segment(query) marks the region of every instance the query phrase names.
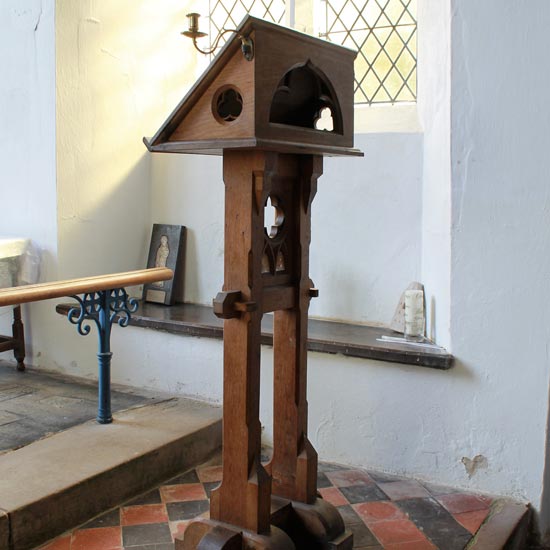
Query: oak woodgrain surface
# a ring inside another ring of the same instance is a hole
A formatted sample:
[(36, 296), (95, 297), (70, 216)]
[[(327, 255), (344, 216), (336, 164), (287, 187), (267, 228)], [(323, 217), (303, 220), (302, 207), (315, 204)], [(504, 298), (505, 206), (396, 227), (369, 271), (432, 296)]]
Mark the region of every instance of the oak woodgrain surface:
[(23, 286), (0, 289), (0, 306), (13, 305), (86, 293), (119, 288), (170, 279), (173, 275), (172, 270), (165, 268), (152, 268), (147, 269), (120, 273), (89, 277)]

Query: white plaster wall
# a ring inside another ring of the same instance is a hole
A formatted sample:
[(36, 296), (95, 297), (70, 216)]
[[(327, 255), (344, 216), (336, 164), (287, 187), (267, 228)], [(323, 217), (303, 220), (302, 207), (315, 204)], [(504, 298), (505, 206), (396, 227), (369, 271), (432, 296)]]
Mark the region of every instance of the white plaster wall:
[(0, 160), (3, 172), (0, 181), (3, 203), (1, 222), (3, 235), (30, 237), (39, 243), (46, 258), (55, 256), (56, 247), (55, 142), (55, 69), (54, 6), (53, 1), (39, 0), (5, 0), (0, 5), (0, 64), (2, 71), (0, 82), (0, 123), (2, 130), (0, 137)]
[[(548, 376), (550, 333), (548, 306), (550, 302), (550, 226), (548, 222), (550, 168), (546, 160), (549, 145), (550, 113), (545, 92), (550, 84), (547, 53), (550, 6), (546, 1), (455, 0), (453, 4), (452, 167), (452, 200), (451, 329), (453, 350), (459, 361), (458, 369), (472, 381), (472, 390), (463, 396), (461, 410), (464, 424), (471, 427), (465, 442), (468, 456), (479, 454), (487, 457), (488, 467), (479, 480), (481, 488), (497, 486), (521, 487), (520, 494), (540, 509), (544, 462), (547, 445)], [(550, 528), (549, 510), (546, 501), (541, 519), (544, 532)]]
[[(2, 213), (0, 217), (0, 235), (5, 236), (22, 236), (31, 238), (42, 254), (41, 280), (55, 279), (57, 246), (55, 142), (55, 49), (54, 0), (5, 0), (0, 3), (0, 67), (2, 72), (0, 80), (0, 162), (2, 173), (0, 180), (0, 193), (2, 197)], [(29, 353), (42, 342), (48, 341), (50, 336), (46, 320), (49, 314), (48, 308), (41, 304), (24, 307)], [(3, 335), (11, 332), (11, 308), (1, 308), (0, 313), (0, 330)], [(11, 353), (1, 357), (9, 358)]]
[[(57, 166), (58, 278), (67, 278), (138, 269), (145, 266), (152, 223), (151, 204), (151, 159), (141, 139), (162, 123), (166, 112), (181, 99), (190, 72), (194, 72), (194, 58), (185, 57), (179, 32), (185, 24), (186, 4), (173, 0), (163, 1), (161, 10), (154, 0), (110, 2), (106, 1), (79, 0), (74, 2), (57, 1), (55, 33), (56, 42)], [(48, 302), (50, 338), (33, 347), (32, 363), (41, 368), (67, 369), (74, 375), (86, 375), (86, 361), (95, 355), (95, 338), (82, 339), (71, 326), (71, 333), (62, 349), (58, 345), (63, 324), (68, 322), (54, 313), (54, 303)]]
[(424, 134), (422, 208), (422, 281), (426, 289), (427, 333), (432, 339), (442, 346), (450, 348), (450, 268), (451, 173), (450, 168), (451, 134), (450, 102), (451, 98), (451, 13), (450, 0), (431, 1), (419, 0), (418, 5), (418, 106), (420, 121)]
[(80, 276), (133, 269), (144, 266), (148, 239), (151, 231), (150, 158), (141, 139), (162, 122), (164, 114), (179, 98), (187, 74), (194, 64), (186, 58), (179, 32), (184, 24), (185, 4), (174, 1), (163, 2), (160, 10), (158, 2), (122, 0), (116, 2), (81, 0), (75, 2), (58, 1), (57, 6), (57, 59), (59, 243), (60, 272), (63, 277)]
[(312, 212), (312, 238), (310, 268), (311, 276), (321, 295), (311, 302), (310, 314), (315, 317), (335, 319), (361, 323), (389, 323), (401, 294), (410, 282), (420, 278), (420, 269), (422, 196), (421, 185), (422, 163), (422, 135), (414, 132), (372, 133), (356, 134), (354, 145), (365, 152), (365, 158), (326, 158)]
[[(223, 286), (224, 206), (224, 187), (222, 179), (222, 166), (221, 157), (201, 155), (180, 155), (152, 154), (152, 218), (155, 223), (181, 224), (187, 227), (185, 267), (184, 298), (186, 302), (209, 304)], [(152, 134), (157, 129), (151, 129)]]

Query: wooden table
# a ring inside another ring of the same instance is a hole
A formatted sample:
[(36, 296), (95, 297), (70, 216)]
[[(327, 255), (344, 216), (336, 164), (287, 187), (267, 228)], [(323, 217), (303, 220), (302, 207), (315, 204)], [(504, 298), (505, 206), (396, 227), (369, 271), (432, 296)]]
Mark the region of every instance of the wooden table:
[(12, 336), (0, 335), (0, 352), (3, 352), (13, 350), (15, 358), (17, 362), (17, 370), (24, 371), (25, 367), (24, 361), (25, 357), (25, 348), (24, 327), (22, 322), (21, 309), (20, 305), (13, 306), (13, 313)]

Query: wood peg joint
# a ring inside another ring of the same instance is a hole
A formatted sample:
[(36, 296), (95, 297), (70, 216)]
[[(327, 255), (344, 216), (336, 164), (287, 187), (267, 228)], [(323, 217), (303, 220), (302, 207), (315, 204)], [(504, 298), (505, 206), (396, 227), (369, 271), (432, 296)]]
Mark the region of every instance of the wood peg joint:
[(256, 311), (258, 307), (256, 302), (246, 302), (242, 300), (242, 295), (240, 291), (222, 291), (224, 292), (219, 292), (213, 301), (214, 314), (219, 318), (226, 319), (239, 318), (244, 313)]
[(252, 301), (246, 302), (245, 302), (237, 301), (234, 306), (236, 311), (244, 313), (256, 311), (258, 308), (257, 303)]

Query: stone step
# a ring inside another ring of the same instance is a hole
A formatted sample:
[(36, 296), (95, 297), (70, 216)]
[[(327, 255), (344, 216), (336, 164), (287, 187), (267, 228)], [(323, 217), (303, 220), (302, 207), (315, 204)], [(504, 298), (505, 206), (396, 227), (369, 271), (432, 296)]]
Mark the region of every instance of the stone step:
[(180, 398), (170, 398), (162, 401), (116, 413), (112, 424), (100, 425), (92, 420), (0, 456), (0, 550), (23, 550), (32, 548), (116, 505), (121, 503), (185, 469), (196, 466), (221, 447), (221, 409), (201, 402)]
[(467, 546), (467, 550), (524, 550), (528, 547), (528, 543), (531, 511), (528, 504), (501, 499), (495, 502), (488, 517), (477, 532), (474, 538)]

